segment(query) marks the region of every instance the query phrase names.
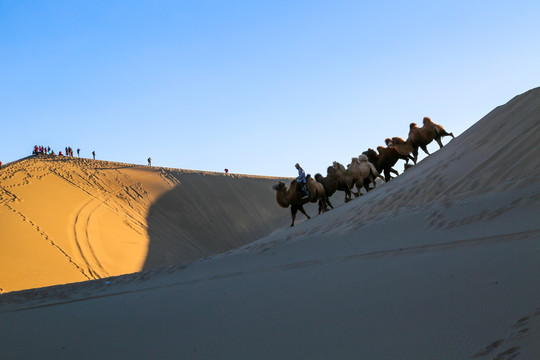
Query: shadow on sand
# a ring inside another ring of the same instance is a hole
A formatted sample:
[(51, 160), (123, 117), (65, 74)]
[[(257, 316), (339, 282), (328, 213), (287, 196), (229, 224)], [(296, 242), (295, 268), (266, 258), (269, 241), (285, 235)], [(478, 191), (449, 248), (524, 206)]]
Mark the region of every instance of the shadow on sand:
[(275, 192), (271, 187), (280, 180), (275, 179), (195, 173), (171, 174), (179, 183), (176, 187), (162, 195), (151, 207), (147, 217), (148, 231), (150, 242), (144, 270), (177, 264), (221, 253), (254, 241), (290, 224), (290, 213), (288, 209), (280, 208), (275, 199)]

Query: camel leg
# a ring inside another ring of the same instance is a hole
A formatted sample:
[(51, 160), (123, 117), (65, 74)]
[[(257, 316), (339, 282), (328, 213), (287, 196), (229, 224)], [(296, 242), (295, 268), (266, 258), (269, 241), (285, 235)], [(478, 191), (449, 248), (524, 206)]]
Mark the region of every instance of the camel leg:
[(321, 214), (321, 212), (325, 212), (329, 210), (328, 209), (326, 205), (327, 204), (327, 200), (326, 197), (322, 197), (319, 201), (319, 214)]
[(359, 196), (362, 196), (363, 194), (361, 192), (362, 187), (363, 189), (364, 179), (360, 180), (362, 181), (357, 182), (356, 186), (358, 191)]
[(298, 207), (298, 211), (299, 209), (301, 213), (305, 215), (309, 220), (310, 218), (310, 217), (305, 211), (303, 207), (303, 205), (299, 205)]
[[(376, 176), (372, 173), (370, 173), (369, 177), (364, 179), (363, 186), (366, 191), (366, 193), (376, 188)], [(373, 184), (373, 189), (370, 188), (370, 184)]]
[[(356, 198), (360, 196), (361, 196), (361, 195), (360, 191), (361, 187), (359, 184), (359, 182), (357, 182), (351, 186), (351, 192), (355, 197)], [(353, 190), (352, 192), (352, 190), (355, 185), (357, 190), (356, 194)]]
[(407, 165), (410, 158), (411, 160), (411, 156), (409, 155), (401, 155), (400, 154), (399, 159), (405, 160), (403, 161), (407, 161), (406, 162)]
[(386, 168), (388, 169), (384, 169), (385, 181), (388, 182), (392, 177), (391, 178), (391, 173), (394, 173), (395, 175), (399, 175), (399, 174), (395, 169), (391, 168)]
[(388, 169), (384, 169), (383, 171), (384, 173), (385, 181), (387, 182), (391, 179), (390, 172), (389, 173)]
[(351, 194), (350, 189), (346, 188), (345, 189), (345, 202), (347, 202), (351, 200)]
[[(408, 159), (411, 159), (414, 163), (416, 166), (416, 158), (410, 155), (408, 155)], [(407, 162), (408, 164), (408, 161)]]
[(297, 205), (291, 205), (291, 212), (292, 222), (290, 226), (293, 227), (294, 225), (295, 220), (297, 211), (298, 210), (296, 206)]
[(418, 153), (418, 149), (415, 149), (413, 152), (414, 163), (416, 164), (417, 163)]
[(369, 179), (370, 181), (373, 185), (373, 189), (377, 188), (376, 187), (376, 178), (371, 175), (370, 175)]
[(445, 130), (441, 130), (443, 131), (438, 132), (439, 137), (441, 138), (445, 136), (452, 136), (450, 137), (455, 138), (453, 134), (454, 133), (449, 133)]
[(328, 197), (327, 196), (325, 200), (327, 205), (330, 206), (331, 209), (335, 209), (334, 208), (330, 201)]
[(424, 145), (420, 147), (422, 148), (421, 149), (428, 155), (430, 155), (429, 150), (428, 152), (427, 147), (428, 146)]

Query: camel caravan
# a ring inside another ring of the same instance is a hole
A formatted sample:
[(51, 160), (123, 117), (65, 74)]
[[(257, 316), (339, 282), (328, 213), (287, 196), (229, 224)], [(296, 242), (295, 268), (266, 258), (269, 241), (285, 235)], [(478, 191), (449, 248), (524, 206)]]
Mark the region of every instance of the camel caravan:
[(298, 210), (309, 219), (311, 219), (302, 206), (308, 202), (317, 203), (319, 213), (328, 211), (328, 207), (334, 208), (328, 199), (337, 191), (343, 191), (345, 195), (345, 202), (351, 201), (353, 193), (355, 198), (361, 196), (361, 187), (367, 192), (376, 187), (376, 179), (380, 178), (387, 182), (392, 178), (391, 174), (400, 175), (393, 167), (400, 159), (405, 160), (405, 169), (410, 168), (409, 160), (416, 164), (418, 157), (418, 149), (420, 148), (428, 155), (427, 145), (435, 140), (442, 149), (443, 145), (441, 139), (446, 136), (455, 137), (452, 133), (447, 133), (442, 126), (432, 122), (430, 118), (424, 117), (422, 127), (418, 127), (416, 123), (411, 123), (407, 140), (397, 137), (385, 139), (387, 147), (379, 146), (376, 151), (370, 148), (357, 157), (353, 157), (347, 168), (335, 160), (332, 165), (328, 167), (326, 178), (318, 173), (313, 177), (306, 175), (300, 165), (296, 165), (300, 175), (290, 183), (288, 189), (285, 183), (281, 181), (272, 187), (276, 192), (276, 200), (279, 206), (286, 208), (290, 207), (292, 220), (291, 227), (293, 227)]

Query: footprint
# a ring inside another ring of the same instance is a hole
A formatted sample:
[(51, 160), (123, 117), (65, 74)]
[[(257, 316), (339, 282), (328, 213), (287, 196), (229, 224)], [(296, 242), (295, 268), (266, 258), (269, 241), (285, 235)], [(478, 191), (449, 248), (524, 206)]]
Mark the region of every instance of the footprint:
[(530, 329), (529, 328), (525, 328), (518, 331), (518, 332), (511, 335), (509, 339), (512, 340), (514, 340), (521, 339), (527, 336), (530, 331)]
[(509, 360), (513, 359), (519, 355), (519, 351), (520, 347), (519, 346), (515, 346), (503, 352), (498, 354), (493, 360)]
[(489, 345), (484, 348), (485, 349), (480, 350), (473, 355), (472, 357), (475, 358), (481, 357), (490, 353), (495, 349), (501, 345), (505, 340), (504, 339), (500, 339), (500, 340), (495, 341)]
[(515, 322), (517, 323), (515, 323), (513, 326), (515, 328), (517, 328), (526, 325), (530, 319), (530, 317), (524, 317)]

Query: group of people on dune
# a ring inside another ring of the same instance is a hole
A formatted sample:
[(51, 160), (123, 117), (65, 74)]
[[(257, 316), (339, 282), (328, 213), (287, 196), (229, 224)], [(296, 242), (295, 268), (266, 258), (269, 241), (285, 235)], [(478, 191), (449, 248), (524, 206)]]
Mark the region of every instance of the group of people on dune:
[[(361, 187), (367, 192), (375, 188), (377, 178), (382, 178), (381, 174), (385, 175), (383, 181), (387, 182), (392, 178), (391, 174), (400, 175), (393, 167), (400, 159), (406, 160), (405, 168), (410, 168), (409, 159), (416, 165), (419, 147), (428, 155), (427, 145), (435, 140), (442, 149), (442, 137), (447, 136), (454, 138), (454, 134), (446, 132), (442, 126), (434, 123), (429, 117), (424, 117), (422, 127), (418, 127), (416, 123), (411, 123), (407, 140), (398, 137), (386, 138), (386, 147), (380, 145), (376, 150), (369, 148), (357, 157), (353, 157), (350, 164), (346, 167), (336, 161), (328, 167), (326, 178), (317, 173), (313, 179), (308, 173), (307, 177), (299, 163), (294, 165), (298, 171), (298, 176), (290, 184), (288, 189), (282, 181), (272, 187), (276, 192), (276, 202), (282, 207), (286, 208), (290, 206), (293, 226), (298, 209), (309, 219), (309, 215), (305, 212), (303, 205), (308, 202), (319, 202), (319, 214), (333, 207), (328, 198), (338, 190), (345, 192), (345, 202), (351, 201), (351, 193), (357, 197), (361, 195)], [(356, 191), (352, 190), (356, 187)]]
[[(57, 156), (57, 155), (54, 151), (50, 146), (41, 146), (35, 145), (33, 150), (32, 155), (48, 155)], [(64, 154), (61, 150), (58, 154), (58, 156), (67, 156), (73, 157), (74, 156), (73, 149), (70, 147), (65, 147), (65, 152)], [(80, 148), (78, 148), (77, 151), (77, 155), (80, 159)], [(95, 161), (95, 151), (92, 151), (93, 158)]]

